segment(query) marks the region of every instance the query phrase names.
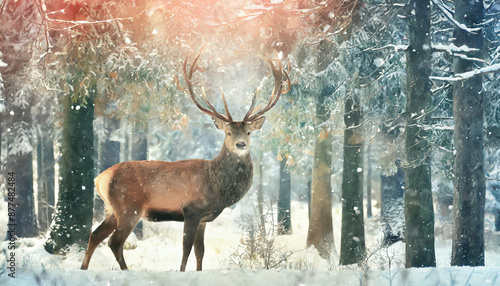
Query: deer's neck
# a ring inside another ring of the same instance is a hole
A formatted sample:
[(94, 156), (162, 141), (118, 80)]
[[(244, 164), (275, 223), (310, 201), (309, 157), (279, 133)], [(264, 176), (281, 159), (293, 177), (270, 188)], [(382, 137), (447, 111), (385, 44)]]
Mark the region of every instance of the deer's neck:
[(219, 198), (221, 207), (226, 207), (235, 203), (241, 199), (248, 191), (252, 183), (253, 171), (253, 166), (250, 152), (246, 155), (240, 156), (231, 152), (224, 146), (223, 147), (220, 154), (210, 162), (210, 170), (211, 186), (212, 192), (220, 194)]

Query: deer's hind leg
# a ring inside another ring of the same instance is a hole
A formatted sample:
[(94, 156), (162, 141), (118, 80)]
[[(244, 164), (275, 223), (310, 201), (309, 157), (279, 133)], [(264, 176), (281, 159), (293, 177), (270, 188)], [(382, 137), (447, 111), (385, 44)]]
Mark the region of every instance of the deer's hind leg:
[(184, 219), (183, 242), (183, 255), (181, 263), (180, 271), (184, 273), (188, 258), (192, 249), (196, 234), (198, 229), (200, 225), (200, 219), (198, 215), (187, 212), (184, 209)]
[(82, 271), (88, 269), (89, 263), (92, 256), (94, 252), (98, 245), (114, 231), (117, 227), (117, 221), (115, 215), (111, 213), (112, 214), (107, 214), (103, 222), (94, 230), (90, 236), (88, 245), (81, 267)]
[(133, 229), (137, 224), (142, 216), (142, 212), (130, 210), (128, 211), (133, 215), (125, 215), (117, 217), (118, 224), (115, 231), (108, 242), (108, 244), (112, 251), (116, 259), (120, 266), (121, 270), (127, 270), (128, 268), (125, 262), (123, 254), (123, 246), (127, 238), (130, 234)]

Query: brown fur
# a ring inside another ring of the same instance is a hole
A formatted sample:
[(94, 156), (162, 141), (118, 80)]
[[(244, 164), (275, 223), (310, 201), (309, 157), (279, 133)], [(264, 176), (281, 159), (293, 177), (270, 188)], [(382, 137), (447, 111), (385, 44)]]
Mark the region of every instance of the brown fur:
[(122, 270), (127, 268), (123, 255), (123, 244), (132, 230), (142, 217), (154, 221), (184, 221), (183, 254), (180, 271), (184, 271), (193, 243), (197, 260), (197, 270), (201, 270), (204, 251), (204, 237), (205, 223), (212, 221), (227, 207), (239, 201), (248, 191), (252, 183), (253, 167), (249, 149), (251, 132), (260, 129), (264, 121), (264, 117), (251, 123), (235, 122), (228, 123), (215, 119), (216, 126), (227, 134), (220, 154), (214, 160), (188, 160), (172, 162), (150, 161), (122, 162), (111, 167), (100, 174), (95, 180), (96, 190), (106, 204), (106, 218), (96, 230), (91, 234), (81, 269), (87, 269), (94, 250), (106, 237), (112, 233), (109, 244)]

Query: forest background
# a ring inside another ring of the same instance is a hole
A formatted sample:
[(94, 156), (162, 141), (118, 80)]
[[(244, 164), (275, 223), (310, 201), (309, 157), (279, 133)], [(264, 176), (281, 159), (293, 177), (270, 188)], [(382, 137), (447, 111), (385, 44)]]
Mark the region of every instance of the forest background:
[[(314, 1), (146, 1), (2, 1), (1, 6), (0, 62), (2, 117), (1, 148), (3, 196), (16, 204), (17, 238), (42, 237), (46, 252), (65, 255), (74, 244), (85, 247), (94, 221), (103, 218), (103, 203), (94, 193), (94, 176), (120, 161), (149, 160), (212, 159), (219, 152), (222, 140), (208, 117), (198, 111), (183, 90), (181, 67), (187, 56), (190, 60), (207, 44), (201, 58), (202, 71), (195, 75), (198, 87), (204, 86), (212, 103), (222, 111), (219, 87), (223, 87), (232, 113), (237, 118), (243, 116), (257, 87), (261, 89), (258, 104), (265, 104), (272, 87), (266, 56), (280, 59), (292, 79), (291, 89), (271, 112), (262, 131), (254, 135), (252, 152), (256, 169), (252, 191), (242, 203), (241, 225), (250, 240), (261, 246), (278, 236), (292, 233), (292, 200), (307, 204), (308, 224), (304, 248), (313, 246), (322, 258), (340, 265), (363, 265), (371, 251), (366, 244), (365, 222), (376, 213), (382, 234), (378, 249), (404, 240), (404, 267), (436, 266), (435, 233), (451, 240), (451, 265), (484, 266), (485, 238), (494, 240), (500, 228), (499, 71), (500, 4), (490, 1)], [(332, 209), (341, 209), (340, 248), (335, 245)], [(8, 194), (15, 180), (16, 195)]]

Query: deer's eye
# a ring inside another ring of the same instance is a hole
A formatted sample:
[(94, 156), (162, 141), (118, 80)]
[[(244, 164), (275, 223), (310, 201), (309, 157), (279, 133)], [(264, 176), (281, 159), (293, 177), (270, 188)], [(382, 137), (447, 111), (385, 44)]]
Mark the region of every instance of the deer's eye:
[(227, 133), (228, 136), (231, 136), (232, 134), (229, 130)]
[(250, 135), (251, 133), (251, 131), (249, 131), (248, 130), (247, 135)]

